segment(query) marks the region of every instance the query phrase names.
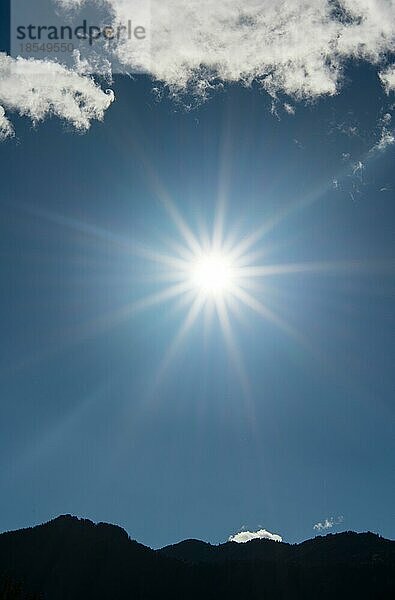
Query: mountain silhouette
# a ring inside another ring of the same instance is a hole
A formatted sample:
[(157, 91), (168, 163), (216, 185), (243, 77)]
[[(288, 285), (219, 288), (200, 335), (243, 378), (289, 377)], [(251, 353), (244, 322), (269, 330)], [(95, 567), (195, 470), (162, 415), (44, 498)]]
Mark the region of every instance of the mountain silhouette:
[(157, 550), (150, 549), (129, 538), (128, 534), (120, 527), (65, 515), (37, 527), (0, 534), (0, 600), (168, 600), (219, 600), (223, 599), (282, 600), (353, 599), (390, 600), (395, 598), (395, 543), (371, 533), (360, 534), (349, 532), (319, 537), (294, 545), (268, 540), (253, 540), (245, 544), (230, 542), (216, 546), (197, 540), (188, 540)]

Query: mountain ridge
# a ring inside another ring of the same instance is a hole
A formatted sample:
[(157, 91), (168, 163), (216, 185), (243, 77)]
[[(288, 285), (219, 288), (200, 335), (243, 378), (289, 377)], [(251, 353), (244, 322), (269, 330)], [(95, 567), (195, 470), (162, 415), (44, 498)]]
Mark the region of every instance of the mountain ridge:
[[(0, 600), (23, 600), (33, 593), (46, 600), (98, 600), (110, 598), (114, 600), (145, 600), (179, 598), (192, 600), (248, 597), (254, 599), (287, 599), (346, 598), (354, 597), (379, 600), (395, 597), (395, 542), (369, 532), (365, 533), (346, 532), (321, 536), (296, 544), (263, 539), (240, 544), (231, 542), (215, 545), (199, 540), (190, 539), (156, 550), (147, 547), (132, 539), (126, 531), (117, 525), (98, 523), (69, 515), (62, 515), (50, 521), (33, 527), (0, 534)], [(17, 581), (26, 592), (17, 596), (4, 591), (6, 581)]]

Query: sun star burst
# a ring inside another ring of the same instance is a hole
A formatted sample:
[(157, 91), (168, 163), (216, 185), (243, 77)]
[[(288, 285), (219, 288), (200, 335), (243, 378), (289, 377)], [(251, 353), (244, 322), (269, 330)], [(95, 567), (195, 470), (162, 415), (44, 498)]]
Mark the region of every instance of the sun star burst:
[(219, 295), (223, 295), (230, 291), (235, 277), (235, 270), (231, 259), (226, 253), (222, 252), (209, 251), (198, 257), (191, 263), (190, 269), (191, 283), (199, 291), (208, 296), (214, 297)]
[(211, 235), (196, 235), (179, 213), (173, 203), (167, 206), (169, 213), (179, 232), (181, 240), (173, 238), (168, 241), (171, 252), (144, 252), (147, 259), (163, 266), (159, 279), (164, 285), (162, 290), (141, 300), (141, 309), (173, 300), (186, 308), (186, 313), (174, 338), (168, 347), (158, 375), (159, 379), (178, 351), (184, 339), (191, 330), (202, 313), (208, 317), (215, 313), (224, 338), (225, 345), (244, 389), (248, 390), (248, 379), (246, 375), (241, 354), (233, 331), (231, 315), (240, 316), (242, 307), (246, 307), (290, 334), (291, 328), (284, 320), (262, 301), (262, 286), (257, 280), (272, 272), (270, 267), (255, 264), (262, 252), (253, 251), (264, 233), (264, 229), (255, 231), (242, 238), (224, 235), (223, 226), (223, 218), (217, 215)]

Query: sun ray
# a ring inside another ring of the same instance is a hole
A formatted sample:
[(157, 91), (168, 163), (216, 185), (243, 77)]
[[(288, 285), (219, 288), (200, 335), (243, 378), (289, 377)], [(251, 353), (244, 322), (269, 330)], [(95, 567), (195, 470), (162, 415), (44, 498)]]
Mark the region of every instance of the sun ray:
[(343, 272), (361, 272), (384, 271), (393, 269), (395, 265), (393, 260), (387, 261), (364, 261), (351, 260), (347, 261), (333, 261), (294, 263), (289, 263), (273, 265), (274, 264), (259, 266), (243, 266), (239, 269), (236, 269), (236, 274), (238, 278), (253, 278), (280, 275), (304, 273), (318, 274), (332, 272), (336, 274)]
[(180, 241), (174, 239), (174, 237), (168, 237), (170, 236), (164, 238), (164, 243), (167, 248), (171, 251), (175, 253), (176, 257), (182, 260), (188, 261), (192, 260), (195, 253), (188, 247)]
[(238, 298), (247, 306), (266, 320), (276, 325), (277, 327), (290, 336), (305, 344), (305, 340), (300, 333), (287, 323), (273, 311), (266, 306), (260, 301), (241, 288), (236, 286), (232, 289), (232, 293)]
[(325, 194), (330, 188), (332, 184), (327, 184), (319, 186), (308, 194), (301, 198), (290, 202), (269, 219), (260, 226), (248, 236), (242, 240), (233, 248), (232, 253), (233, 258), (236, 259), (245, 254), (248, 250), (254, 246), (286, 219), (292, 215), (303, 209), (308, 207), (316, 202), (325, 195)]
[(223, 243), (223, 236), (225, 216), (226, 202), (226, 198), (225, 194), (222, 189), (218, 197), (217, 208), (215, 217), (213, 230), (212, 245), (214, 249), (218, 249), (222, 247)]
[(229, 191), (231, 184), (231, 131), (232, 121), (230, 111), (228, 111), (223, 124), (221, 145), (220, 148), (220, 164), (218, 182), (217, 202), (213, 228), (212, 245), (215, 250), (223, 248), (226, 210)]
[(182, 270), (188, 264), (187, 259), (165, 254), (160, 252), (154, 251), (148, 248), (140, 248), (137, 250), (136, 248), (135, 254), (136, 254), (150, 262), (163, 264), (176, 269)]
[(156, 292), (142, 298), (132, 303), (127, 307), (126, 306), (125, 311), (130, 311), (130, 313), (135, 313), (142, 310), (149, 308), (166, 301), (173, 299), (189, 290), (189, 286), (187, 282), (182, 282), (174, 285), (170, 286), (159, 292)]
[(173, 222), (176, 226), (181, 235), (184, 239), (188, 246), (193, 252), (197, 252), (201, 251), (201, 246), (198, 240), (179, 212), (172, 200), (168, 197), (165, 197), (161, 199), (165, 207)]
[(68, 335), (68, 342), (76, 343), (105, 332), (113, 327), (118, 325), (134, 316), (140, 312), (177, 298), (190, 291), (190, 285), (184, 281), (167, 287), (159, 292), (153, 293), (140, 299), (122, 306), (116, 310), (112, 311), (90, 321), (84, 325), (78, 327), (78, 330), (69, 330)]
[(200, 294), (193, 301), (189, 309), (185, 318), (171, 344), (167, 349), (164, 357), (155, 378), (155, 388), (157, 388), (161, 382), (172, 361), (176, 355), (183, 341), (190, 330), (191, 330), (204, 306), (205, 300)]
[[(112, 242), (123, 251), (146, 262), (133, 276), (135, 283), (155, 284), (155, 290), (140, 297), (67, 332), (64, 344), (75, 343), (100, 334), (144, 311), (169, 303), (174, 315), (186, 311), (178, 330), (166, 350), (156, 378), (157, 386), (199, 317), (203, 318), (202, 331), (207, 344), (209, 339), (209, 333), (219, 324), (227, 351), (246, 398), (250, 396), (250, 386), (243, 359), (232, 325), (236, 319), (243, 325), (248, 325), (248, 312), (252, 311), (307, 349), (311, 349), (303, 335), (267, 304), (271, 291), (277, 292), (278, 281), (273, 278), (297, 275), (327, 273), (331, 274), (380, 271), (394, 271), (394, 261), (363, 261), (359, 260), (273, 263), (268, 260), (269, 253), (280, 246), (284, 246), (286, 242), (263, 243), (263, 238), (285, 218), (304, 203), (294, 203), (286, 207), (251, 233), (242, 237), (242, 220), (231, 230), (226, 225), (227, 187), (220, 185), (215, 215), (209, 230), (202, 221), (196, 232), (188, 224), (159, 180), (154, 178), (152, 184), (159, 199), (166, 209), (178, 232), (176, 236), (163, 239), (163, 250), (135, 241), (129, 243), (101, 229), (67, 218), (38, 211), (37, 216), (53, 221), (60, 225), (107, 242)], [(304, 200), (305, 205), (315, 200), (312, 195)]]
[(238, 348), (230, 322), (228, 309), (224, 298), (218, 298), (215, 303), (219, 320), (229, 354), (238, 375), (241, 385), (246, 397), (250, 397), (250, 385), (244, 366), (241, 353)]
[(215, 303), (219, 320), (224, 338), (229, 357), (235, 369), (243, 394), (249, 419), (254, 430), (256, 421), (255, 416), (255, 406), (252, 399), (251, 386), (244, 364), (243, 358), (236, 341), (231, 325), (227, 306), (225, 300), (222, 298), (218, 298)]
[(175, 283), (161, 291), (143, 298), (133, 307), (135, 311), (153, 306), (169, 300), (175, 300), (174, 310), (178, 311), (184, 307), (189, 307), (187, 314), (166, 352), (156, 380), (160, 381), (177, 352), (181, 344), (202, 312), (204, 316), (204, 332), (212, 325), (213, 309), (217, 314), (226, 346), (245, 395), (249, 395), (249, 384), (242, 358), (230, 323), (230, 313), (240, 321), (242, 313), (241, 308), (245, 306), (305, 347), (306, 341), (300, 333), (263, 302), (260, 296), (265, 293), (265, 286), (257, 283), (266, 277), (280, 275), (337, 270), (340, 264), (347, 268), (353, 268), (355, 263), (324, 262), (308, 263), (293, 263), (257, 265), (256, 260), (266, 255), (267, 247), (252, 249), (280, 216), (267, 223), (240, 242), (235, 237), (225, 250), (224, 235), (225, 202), (223, 198), (219, 204), (211, 238), (207, 236), (196, 237), (174, 206), (170, 204), (170, 210), (185, 244), (170, 239), (169, 246), (173, 248), (175, 255), (146, 250), (142, 253), (148, 260), (162, 264), (167, 269), (157, 274), (157, 282)]

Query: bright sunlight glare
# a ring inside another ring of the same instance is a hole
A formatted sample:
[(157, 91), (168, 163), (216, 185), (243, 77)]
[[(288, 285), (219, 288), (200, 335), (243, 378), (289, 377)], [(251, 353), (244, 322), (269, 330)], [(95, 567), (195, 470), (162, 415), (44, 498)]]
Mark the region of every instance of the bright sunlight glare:
[(257, 261), (267, 253), (257, 246), (278, 220), (265, 223), (247, 235), (238, 238), (233, 230), (225, 234), (224, 227), (224, 206), (219, 205), (211, 236), (204, 228), (197, 236), (168, 197), (163, 197), (163, 202), (180, 235), (180, 241), (173, 237), (167, 241), (171, 252), (158, 252), (145, 247), (136, 248), (136, 252), (149, 261), (163, 266), (162, 276), (154, 275), (164, 284), (161, 290), (143, 297), (121, 311), (120, 318), (135, 312), (172, 301), (179, 307), (187, 306), (186, 313), (172, 341), (167, 349), (156, 379), (158, 383), (201, 314), (203, 314), (205, 325), (213, 324), (212, 316), (217, 316), (227, 349), (245, 393), (249, 394), (249, 383), (232, 325), (232, 315), (241, 320), (243, 307), (248, 308), (295, 340), (304, 348), (309, 347), (304, 336), (278, 314), (266, 301), (266, 285), (264, 281), (267, 277), (301, 273), (317, 273), (341, 269), (352, 270), (356, 264), (346, 262), (292, 263), (272, 264), (265, 260), (260, 265)]
[(225, 292), (230, 289), (232, 283), (233, 275), (232, 263), (229, 257), (221, 253), (210, 252), (196, 259), (192, 264), (191, 270), (193, 286), (206, 295), (215, 296), (221, 295)]

